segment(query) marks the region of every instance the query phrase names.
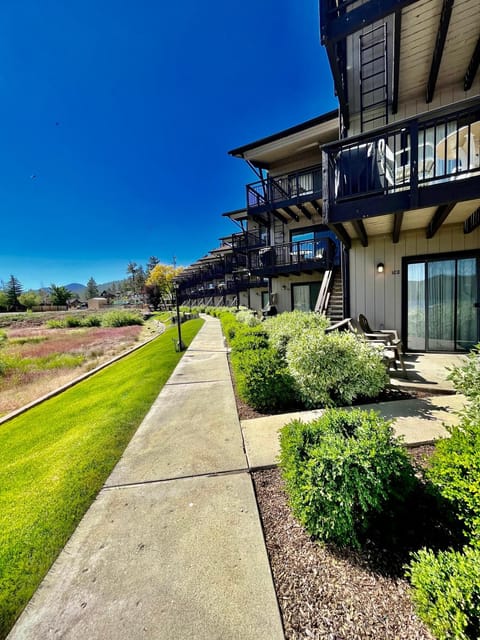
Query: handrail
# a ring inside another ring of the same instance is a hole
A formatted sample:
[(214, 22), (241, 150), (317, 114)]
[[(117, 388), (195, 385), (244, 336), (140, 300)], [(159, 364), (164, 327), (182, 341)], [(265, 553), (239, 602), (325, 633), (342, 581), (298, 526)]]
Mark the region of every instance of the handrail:
[(327, 268), (334, 264), (336, 251), (335, 243), (329, 238), (316, 239), (284, 243), (257, 249), (249, 252), (249, 267), (251, 271), (267, 271), (285, 267), (299, 268), (307, 263), (318, 266), (323, 268)]
[(392, 193), (419, 188), (442, 182), (467, 178), (480, 173), (480, 109), (477, 107), (425, 119), (412, 119), (391, 125), (366, 134), (324, 145), (323, 150), (328, 170), (328, 201), (333, 202), (381, 193)]
[(267, 178), (263, 180), (248, 184), (246, 185), (247, 195), (247, 208), (252, 208), (282, 202), (307, 199), (308, 196), (317, 198), (321, 197), (322, 187), (322, 179), (321, 166), (320, 164), (294, 172)]

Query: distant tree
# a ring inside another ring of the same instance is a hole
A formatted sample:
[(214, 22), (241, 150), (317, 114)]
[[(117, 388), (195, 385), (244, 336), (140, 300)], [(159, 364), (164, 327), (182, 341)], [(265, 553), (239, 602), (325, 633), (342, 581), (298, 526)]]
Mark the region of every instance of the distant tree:
[(32, 290), (23, 293), (19, 296), (19, 300), (20, 304), (24, 306), (28, 309), (32, 309), (33, 307), (41, 304), (42, 300), (41, 296), (36, 292)]
[(148, 276), (155, 266), (160, 263), (160, 260), (155, 256), (151, 256), (148, 261), (146, 269), (147, 273), (147, 277)]
[(5, 311), (7, 310), (7, 295), (5, 291), (4, 290), (0, 290), (0, 310)]
[(155, 308), (157, 308), (162, 300), (169, 300), (172, 298), (173, 290), (173, 286), (174, 278), (183, 270), (180, 268), (175, 268), (172, 266), (159, 263), (151, 270), (145, 283), (146, 294), (149, 303)]
[(15, 311), (19, 310), (20, 306), (19, 297), (23, 290), (22, 286), (19, 281), (15, 276), (11, 275), (8, 281), (5, 286), (5, 291), (7, 298), (7, 309)]
[(127, 274), (131, 276), (131, 288), (133, 293), (135, 294), (136, 292), (136, 278), (138, 270), (138, 266), (136, 262), (130, 262), (128, 263), (127, 268)]
[(68, 290), (65, 286), (58, 286), (52, 283), (50, 287), (50, 300), (52, 305), (62, 306), (67, 304), (68, 302), (73, 296), (72, 292)]
[(87, 282), (85, 295), (87, 300), (96, 297), (98, 297), (99, 293), (98, 285), (97, 284), (93, 277), (91, 277)]

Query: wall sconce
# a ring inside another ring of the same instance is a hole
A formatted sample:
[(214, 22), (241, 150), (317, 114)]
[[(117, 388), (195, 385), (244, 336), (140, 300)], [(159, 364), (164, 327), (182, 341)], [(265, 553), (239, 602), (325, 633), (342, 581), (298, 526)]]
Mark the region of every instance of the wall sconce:
[(282, 290), (287, 291), (285, 290), (289, 290), (288, 289), (287, 285), (282, 285)]
[(377, 272), (380, 273), (384, 273), (384, 263), (381, 262), (377, 264)]

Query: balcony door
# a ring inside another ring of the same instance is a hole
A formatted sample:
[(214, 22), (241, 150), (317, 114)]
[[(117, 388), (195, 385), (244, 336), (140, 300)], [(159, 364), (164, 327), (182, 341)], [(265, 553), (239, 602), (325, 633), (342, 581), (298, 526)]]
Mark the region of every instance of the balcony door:
[(432, 257), (422, 261), (407, 261), (407, 311), (406, 315), (407, 329), (407, 349), (416, 351), (464, 352), (469, 350), (480, 341), (480, 292), (479, 288), (480, 256), (476, 254), (463, 257)]

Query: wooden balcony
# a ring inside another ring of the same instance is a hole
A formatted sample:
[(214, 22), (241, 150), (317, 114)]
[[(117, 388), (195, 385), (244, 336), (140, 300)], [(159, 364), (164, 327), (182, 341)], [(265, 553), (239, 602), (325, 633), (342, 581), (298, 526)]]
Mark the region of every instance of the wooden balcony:
[(324, 217), (328, 223), (333, 224), (388, 214), (470, 200), (480, 197), (480, 108), (478, 104), (474, 107), (463, 111), (426, 120), (412, 119), (370, 133), (329, 144), (323, 147), (324, 175)]
[(316, 213), (321, 213), (322, 185), (321, 165), (317, 165), (300, 171), (273, 177), (268, 177), (261, 181), (246, 185), (247, 205), (247, 214), (261, 218), (261, 214), (268, 212), (273, 214), (283, 222), (287, 223), (292, 220), (298, 221), (302, 215), (309, 220)]
[(281, 274), (298, 274), (302, 272), (324, 271), (332, 267), (337, 259), (337, 252), (335, 242), (328, 238), (286, 243), (252, 250), (248, 255), (249, 270), (252, 275), (261, 276), (277, 276)]

